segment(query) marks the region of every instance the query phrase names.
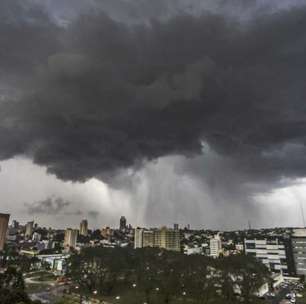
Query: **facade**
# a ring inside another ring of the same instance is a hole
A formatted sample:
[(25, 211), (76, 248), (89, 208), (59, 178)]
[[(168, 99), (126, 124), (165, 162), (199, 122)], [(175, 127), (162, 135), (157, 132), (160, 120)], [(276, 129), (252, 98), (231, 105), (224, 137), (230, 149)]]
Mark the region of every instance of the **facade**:
[(32, 221), (30, 222), (28, 222), (25, 227), (25, 237), (29, 239), (33, 237), (32, 236), (34, 228), (34, 222)]
[(140, 228), (136, 228), (134, 234), (134, 247), (135, 249), (139, 248), (143, 248), (144, 247), (143, 244), (143, 233), (144, 229)]
[(153, 247), (163, 248), (164, 249), (174, 251), (181, 251), (180, 242), (180, 234), (179, 230), (169, 229), (165, 227), (160, 228), (162, 229), (146, 230), (139, 228), (135, 229), (134, 242), (134, 248)]
[(80, 226), (80, 235), (84, 236), (88, 236), (88, 224), (87, 219), (86, 221), (85, 219), (81, 221)]
[(121, 216), (120, 221), (120, 225), (119, 227), (120, 231), (125, 231), (127, 226), (127, 221), (125, 217), (123, 216)]
[(220, 254), (222, 250), (222, 243), (220, 238), (219, 235), (217, 235), (213, 237), (215, 238), (210, 239), (210, 244), (209, 242), (210, 250), (210, 256), (215, 258), (219, 257)]
[(274, 273), (282, 273), (285, 275), (289, 275), (289, 270), (288, 261), (285, 244), (283, 240), (278, 238), (273, 239), (264, 239), (258, 240), (260, 239), (249, 240), (245, 239), (244, 243), (245, 247), (245, 253), (256, 257)]
[(78, 230), (74, 229), (67, 228), (65, 232), (64, 243), (64, 247), (69, 248), (76, 248), (77, 239), (78, 235)]
[(154, 231), (150, 230), (144, 230), (143, 233), (143, 247), (154, 247)]
[(8, 224), (10, 216), (9, 214), (0, 214), (0, 250), (1, 252), (4, 248), (4, 247), (6, 240), (6, 236), (8, 228)]
[(293, 232), (291, 240), (293, 256), (295, 271), (297, 275), (306, 275), (306, 229), (295, 229)]

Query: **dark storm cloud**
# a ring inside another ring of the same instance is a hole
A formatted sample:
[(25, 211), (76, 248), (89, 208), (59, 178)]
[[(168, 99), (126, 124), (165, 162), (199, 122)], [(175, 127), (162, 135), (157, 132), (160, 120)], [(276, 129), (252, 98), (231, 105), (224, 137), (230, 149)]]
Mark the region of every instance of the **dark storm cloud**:
[[(18, 18), (18, 29), (27, 29), (20, 34), (16, 29), (16, 23), (7, 18), (0, 20), (1, 35), (0, 42), (8, 50), (0, 54), (0, 60), (8, 74), (27, 81), (17, 98), (6, 97), (0, 105), (0, 158), (5, 159), (23, 153), (64, 180), (85, 180), (91, 177), (104, 177), (106, 173), (140, 165), (145, 161), (172, 154), (191, 156), (203, 153), (203, 143), (207, 143), (211, 149), (221, 156), (228, 158), (245, 179), (255, 181), (263, 179), (274, 182), (283, 177), (300, 177), (306, 174), (305, 160), (306, 120), (305, 88), (306, 70), (306, 41), (304, 31), (306, 24), (306, 7), (301, 7), (261, 16), (257, 13), (249, 23), (240, 23), (224, 14), (205, 13), (198, 15), (179, 13), (162, 21), (154, 20), (146, 24), (129, 25), (114, 20), (100, 11), (83, 14), (65, 27), (59, 27), (46, 18), (41, 18), (45, 13), (37, 8), (31, 18)], [(233, 1), (223, 5), (228, 9), (243, 2)]]
[(56, 215), (63, 214), (66, 209), (71, 205), (71, 203), (59, 197), (50, 197), (44, 200), (31, 203), (25, 203), (25, 207), (26, 207), (29, 214), (35, 214), (33, 215), (39, 214)]

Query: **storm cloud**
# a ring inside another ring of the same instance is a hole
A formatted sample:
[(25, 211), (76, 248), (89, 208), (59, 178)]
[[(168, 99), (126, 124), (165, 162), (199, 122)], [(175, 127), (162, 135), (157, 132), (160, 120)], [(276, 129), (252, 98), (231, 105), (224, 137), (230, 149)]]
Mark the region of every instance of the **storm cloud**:
[[(182, 156), (190, 160), (176, 167), (178, 173), (197, 177), (212, 189), (216, 184), (227, 193), (233, 193), (233, 200), (241, 200), (260, 192), (283, 186), (284, 180), (301, 178), (306, 176), (306, 85), (306, 42), (304, 30), (306, 26), (306, 7), (296, 1), (292, 7), (285, 1), (270, 2), (269, 8), (263, 15), (263, 1), (192, 1), (186, 6), (169, 1), (139, 1), (92, 2), (93, 10), (80, 4), (79, 10), (64, 25), (58, 21), (59, 8), (49, 2), (45, 9), (31, 1), (22, 3), (1, 0), (0, 5), (0, 75), (1, 79), (0, 124), (0, 159), (5, 160), (21, 154), (63, 180), (84, 181), (94, 177), (111, 183), (115, 188), (124, 170), (138, 170), (151, 161), (168, 156)], [(211, 166), (206, 155), (213, 155), (215, 167)], [(246, 19), (235, 16), (238, 11), (245, 12)], [(164, 17), (157, 12), (166, 5)], [(152, 11), (153, 4), (157, 13), (153, 16), (146, 14)], [(69, 0), (58, 4), (69, 8)], [(209, 175), (217, 169), (220, 174)]]

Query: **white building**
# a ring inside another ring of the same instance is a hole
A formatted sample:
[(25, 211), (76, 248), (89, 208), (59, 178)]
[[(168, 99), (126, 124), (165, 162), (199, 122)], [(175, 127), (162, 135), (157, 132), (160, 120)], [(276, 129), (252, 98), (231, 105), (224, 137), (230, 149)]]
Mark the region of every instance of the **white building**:
[(215, 258), (219, 256), (222, 251), (222, 243), (219, 235), (215, 235), (214, 238), (210, 239), (210, 256)]
[(141, 228), (137, 228), (135, 229), (134, 240), (134, 246), (135, 250), (137, 248), (142, 248), (143, 246), (143, 229)]
[(291, 239), (293, 255), (295, 270), (297, 275), (306, 275), (306, 229), (294, 229), (293, 234)]
[(277, 239), (263, 239), (259, 240), (259, 239), (249, 240), (245, 239), (244, 243), (245, 245), (245, 253), (253, 256), (260, 260), (263, 264), (267, 266), (272, 272), (277, 273), (282, 272), (280, 273), (288, 274), (288, 267), (286, 253), (285, 245), (280, 239), (276, 238)]

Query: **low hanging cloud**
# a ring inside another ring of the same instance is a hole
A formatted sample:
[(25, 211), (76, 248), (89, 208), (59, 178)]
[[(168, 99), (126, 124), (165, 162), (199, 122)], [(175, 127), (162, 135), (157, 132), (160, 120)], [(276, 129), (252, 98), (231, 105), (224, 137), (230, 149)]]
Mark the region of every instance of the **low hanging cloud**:
[[(248, 3), (240, 1), (215, 2), (224, 8), (224, 13), (212, 8), (212, 1), (207, 1), (208, 10), (196, 15), (186, 9), (173, 11), (170, 6), (167, 18), (132, 23), (113, 15), (110, 11), (121, 12), (114, 3), (107, 9), (104, 0), (102, 10), (86, 11), (84, 7), (81, 13), (63, 26), (53, 21), (45, 10), (28, 2), (12, 16), (13, 9), (11, 1), (3, 0), (0, 5), (5, 5), (0, 22), (0, 45), (5, 45), (8, 51), (0, 53), (2, 96), (0, 104), (0, 159), (7, 159), (23, 154), (62, 180), (85, 181), (93, 177), (105, 180), (110, 175), (115, 186), (117, 176), (127, 169), (139, 168), (149, 161), (171, 155), (193, 157), (207, 153), (206, 146), (216, 157), (218, 170), (235, 172), (231, 188), (238, 193), (240, 183), (246, 184), (241, 192), (244, 196), (281, 185), (283, 180), (304, 177), (306, 173), (306, 105), (304, 101), (306, 94), (306, 43), (304, 31), (306, 24), (306, 7), (296, 2), (297, 7), (287, 7), (288, 1), (278, 1), (281, 5), (265, 15), (260, 14), (260, 1)], [(201, 166), (196, 161), (180, 166), (182, 170), (200, 178), (207, 184), (227, 188), (225, 180), (222, 185), (213, 177), (208, 177), (206, 167), (198, 171)], [(244, 11), (252, 11), (252, 17), (243, 22), (227, 12), (238, 6)], [(32, 46), (22, 48), (26, 41), (30, 41)]]
[(60, 215), (65, 213), (70, 205), (71, 205), (71, 202), (66, 201), (63, 199), (59, 197), (48, 197), (47, 199), (40, 201), (39, 201), (32, 203), (26, 203), (24, 204), (26, 208), (28, 213), (36, 215), (40, 214), (49, 215)]

